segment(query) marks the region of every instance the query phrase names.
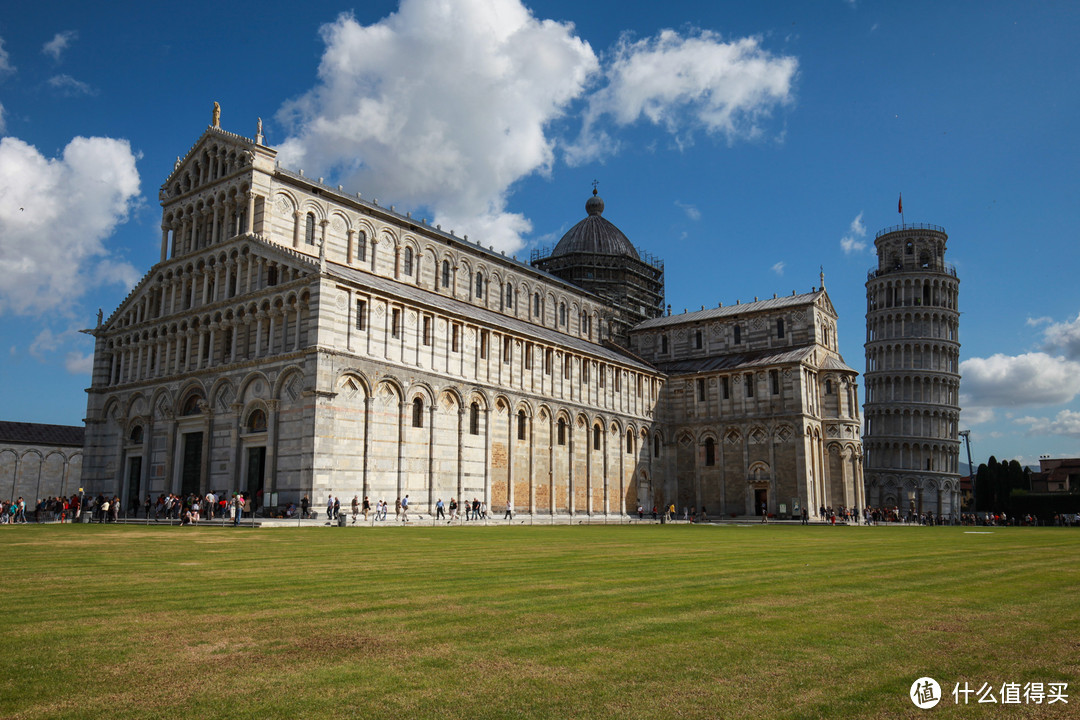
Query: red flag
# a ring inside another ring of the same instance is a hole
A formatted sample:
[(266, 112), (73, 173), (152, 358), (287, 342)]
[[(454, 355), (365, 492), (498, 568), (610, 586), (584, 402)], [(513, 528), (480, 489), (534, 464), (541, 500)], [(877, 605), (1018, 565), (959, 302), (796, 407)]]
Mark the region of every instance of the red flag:
[(902, 202), (902, 192), (899, 197), (898, 206), (898, 213), (901, 214), (903, 213)]

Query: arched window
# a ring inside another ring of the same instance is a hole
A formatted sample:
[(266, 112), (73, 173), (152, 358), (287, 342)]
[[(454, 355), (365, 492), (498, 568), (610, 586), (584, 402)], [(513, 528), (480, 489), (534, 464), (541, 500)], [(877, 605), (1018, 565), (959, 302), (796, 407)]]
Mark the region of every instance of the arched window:
[(715, 443), (714, 439), (710, 437), (705, 440), (705, 466), (715, 466)]
[(534, 317), (539, 317), (541, 314), (541, 296), (539, 292), (534, 293), (533, 312)]
[(667, 354), (669, 351), (669, 337), (665, 334), (661, 336), (661, 354)]
[(403, 256), (403, 264), (402, 271), (405, 276), (412, 276), (413, 272), (413, 251), (411, 247), (406, 247)]
[(358, 262), (366, 262), (366, 233), (362, 230), (357, 233), (357, 245), (356, 258)]
[(517, 440), (526, 440), (526, 415), (524, 410), (519, 410), (517, 414)]
[(695, 330), (695, 349), (703, 349), (703, 335), (701, 330)]
[(561, 446), (566, 444), (566, 424), (564, 418), (559, 418), (557, 425), (557, 443)]
[(593, 450), (599, 450), (600, 448), (601, 430), (599, 425), (593, 425)]
[(307, 245), (315, 245), (315, 215), (310, 212), (306, 214), (305, 233), (305, 241)]
[(450, 285), (450, 265), (448, 260), (443, 260), (441, 268), (441, 279), (443, 288), (448, 288)]
[(632, 430), (628, 429), (626, 435), (626, 452), (632, 454), (634, 451), (634, 438)]
[(247, 430), (252, 433), (265, 432), (267, 429), (267, 420), (265, 412), (260, 409), (255, 409), (249, 416), (247, 424)]
[(734, 340), (734, 344), (741, 344), (741, 327), (735, 324), (733, 332)]
[(470, 434), (475, 435), (479, 435), (479, 403), (473, 402), (470, 408)]
[(826, 379), (825, 384), (825, 394), (830, 395), (833, 393), (833, 388), (832, 384), (831, 379)]
[(481, 272), (479, 270), (476, 274), (475, 283), (475, 292), (477, 298), (483, 298), (484, 292), (484, 278)]
[(654, 435), (653, 442), (653, 457), (659, 457), (660, 453), (660, 446), (661, 444), (659, 435)]
[(423, 400), (418, 397), (413, 399), (412, 408), (412, 425), (416, 428), (423, 428)]
[(566, 326), (566, 307), (565, 303), (560, 303), (559, 310), (559, 326)]
[(513, 308), (513, 287), (511, 283), (507, 283), (505, 287), (505, 304), (506, 308), (512, 310)]
[(782, 319), (777, 319), (777, 335), (778, 339), (782, 339), (785, 337), (785, 333), (784, 320)]
[(137, 425), (131, 430), (130, 437), (130, 443), (135, 444), (141, 444), (143, 441), (143, 429), (141, 425)]

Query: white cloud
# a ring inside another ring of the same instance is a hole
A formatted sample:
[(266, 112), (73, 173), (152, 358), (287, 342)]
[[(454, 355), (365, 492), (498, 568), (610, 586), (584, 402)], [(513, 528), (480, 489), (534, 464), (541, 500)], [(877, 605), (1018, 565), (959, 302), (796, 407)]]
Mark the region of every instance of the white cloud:
[(88, 375), (92, 374), (94, 356), (93, 351), (87, 354), (83, 354), (78, 352), (69, 352), (66, 357), (65, 362), (65, 367), (70, 374), (83, 375)]
[(72, 41), (78, 38), (78, 32), (74, 30), (61, 32), (56, 34), (53, 39), (45, 43), (42, 48), (43, 53), (53, 58), (54, 61), (59, 62), (62, 54), (65, 51)]
[(960, 422), (962, 426), (973, 426), (987, 423), (995, 420), (995, 413), (993, 408), (983, 407), (963, 407), (961, 411)]
[(1026, 321), (1026, 325), (1033, 327), (1038, 327), (1042, 325), (1048, 325), (1052, 323), (1053, 319), (1048, 316), (1041, 316), (1043, 317), (1033, 318), (1029, 317)]
[(124, 276), (120, 269), (126, 265), (109, 255), (102, 241), (126, 218), (139, 193), (139, 177), (128, 141), (105, 138), (74, 138), (64, 150), (62, 158), (47, 159), (36, 148), (16, 138), (7, 137), (0, 140), (0, 278), (0, 314), (38, 314), (66, 306), (93, 286), (115, 281), (129, 285), (130, 275)]
[(1049, 352), (1061, 352), (1071, 359), (1080, 359), (1080, 313), (1074, 320), (1066, 322), (1050, 324), (1044, 332), (1044, 344), (1043, 349)]
[(519, 0), (402, 0), (399, 11), (372, 25), (364, 26), (346, 14), (321, 29), (326, 48), (321, 61), (318, 86), (281, 108), (278, 117), (291, 128), (291, 136), (278, 148), (282, 165), (318, 170), (360, 190), (406, 205), (430, 207), (438, 224), (510, 253), (522, 246), (521, 236), (532, 229), (528, 218), (506, 210), (511, 185), (532, 173), (549, 171), (554, 159), (553, 140), (547, 136), (548, 125), (564, 113), (569, 103), (583, 94), (588, 78), (598, 70), (598, 60), (589, 45), (573, 34), (573, 25), (535, 18)]
[(855, 252), (860, 252), (866, 248), (867, 243), (859, 238), (864, 238), (867, 233), (866, 228), (862, 220), (864, 212), (860, 212), (851, 223), (849, 230), (849, 234), (842, 238), (840, 242), (842, 248), (846, 255)]
[(617, 144), (600, 124), (608, 117), (617, 126), (627, 126), (642, 120), (667, 129), (681, 147), (690, 144), (695, 131), (725, 136), (729, 143), (739, 139), (756, 138), (763, 134), (763, 123), (777, 107), (791, 102), (798, 61), (792, 56), (775, 56), (760, 47), (760, 37), (745, 37), (726, 42), (715, 32), (703, 29), (686, 37), (669, 28), (655, 37), (634, 41), (624, 34), (614, 51), (612, 61), (603, 74), (607, 84), (589, 97), (581, 135), (567, 151), (567, 161), (579, 164), (602, 157), (615, 151)]
[(2, 79), (6, 76), (14, 73), (17, 69), (11, 64), (9, 54), (3, 47), (4, 42), (3, 38), (0, 38), (0, 79)]
[(784, 261), (779, 261), (773, 265), (770, 269), (779, 276), (782, 276), (784, 271), (785, 265)]
[(63, 333), (59, 334), (53, 333), (51, 329), (45, 328), (36, 336), (29, 348), (30, 355), (40, 360), (44, 358), (45, 354), (52, 352), (59, 348), (64, 340)]
[(686, 203), (679, 201), (675, 201), (675, 205), (684, 211), (687, 217), (693, 221), (697, 221), (701, 219), (701, 213), (699, 209), (692, 204)]
[(1065, 409), (1059, 412), (1054, 419), (1047, 418), (1025, 417), (1014, 420), (1017, 424), (1029, 426), (1026, 434), (1035, 436), (1046, 435), (1056, 435), (1080, 438), (1080, 412)]
[(962, 394), (960, 401), (962, 407), (1014, 407), (1056, 405), (1071, 401), (1080, 391), (1080, 363), (1042, 353), (1029, 353), (1016, 356), (996, 354), (988, 358), (972, 358), (960, 364)]
[(78, 80), (67, 74), (62, 74), (51, 77), (47, 83), (53, 88), (65, 96), (96, 95), (97, 90), (88, 84)]

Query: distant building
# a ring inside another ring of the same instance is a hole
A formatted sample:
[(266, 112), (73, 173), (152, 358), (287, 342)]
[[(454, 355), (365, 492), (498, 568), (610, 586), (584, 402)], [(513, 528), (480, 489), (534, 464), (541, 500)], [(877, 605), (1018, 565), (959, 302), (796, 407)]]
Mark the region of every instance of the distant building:
[(1080, 458), (1040, 458), (1040, 471), (1031, 475), (1031, 491), (1035, 493), (1061, 493), (1080, 492)]
[(943, 227), (908, 224), (882, 230), (874, 239), (879, 263), (867, 273), (867, 327), (865, 381), (865, 470), (869, 502), (876, 506), (899, 507), (901, 512), (951, 514), (960, 512), (959, 445), (959, 337), (958, 280), (955, 269), (944, 261), (947, 237)]
[(69, 496), (78, 491), (81, 482), (84, 435), (84, 427), (18, 422), (0, 421), (0, 493), (7, 500), (23, 497), (29, 507), (44, 497)]

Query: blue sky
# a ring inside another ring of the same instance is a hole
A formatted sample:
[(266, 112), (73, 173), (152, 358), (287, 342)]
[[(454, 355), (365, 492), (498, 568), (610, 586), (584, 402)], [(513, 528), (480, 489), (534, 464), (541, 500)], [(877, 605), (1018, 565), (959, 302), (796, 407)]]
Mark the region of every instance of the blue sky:
[(896, 197), (903, 191), (906, 222), (942, 224), (950, 235), (947, 256), (960, 275), (963, 427), (971, 427), (974, 460), (1080, 454), (1080, 291), (1076, 282), (1080, 173), (1078, 145), (1080, 4), (1066, 2), (679, 2), (653, 3), (487, 0), (368, 2), (355, 6), (313, 2), (238, 4), (38, 3), (0, 9), (0, 378), (5, 394), (0, 419), (77, 425), (84, 416), (92, 342), (77, 330), (93, 325), (97, 307), (108, 315), (159, 256), (159, 185), (208, 124), (213, 100), (222, 103), (222, 128), (251, 137), (261, 116), (268, 144), (281, 148), (285, 164), (436, 220), (518, 254), (552, 244), (579, 219), (595, 178), (610, 218), (639, 246), (665, 260), (668, 301), (674, 312), (811, 289), (824, 266), (827, 288), (840, 313), (841, 350), (848, 364), (862, 370), (866, 279), (876, 231), (899, 222)]

